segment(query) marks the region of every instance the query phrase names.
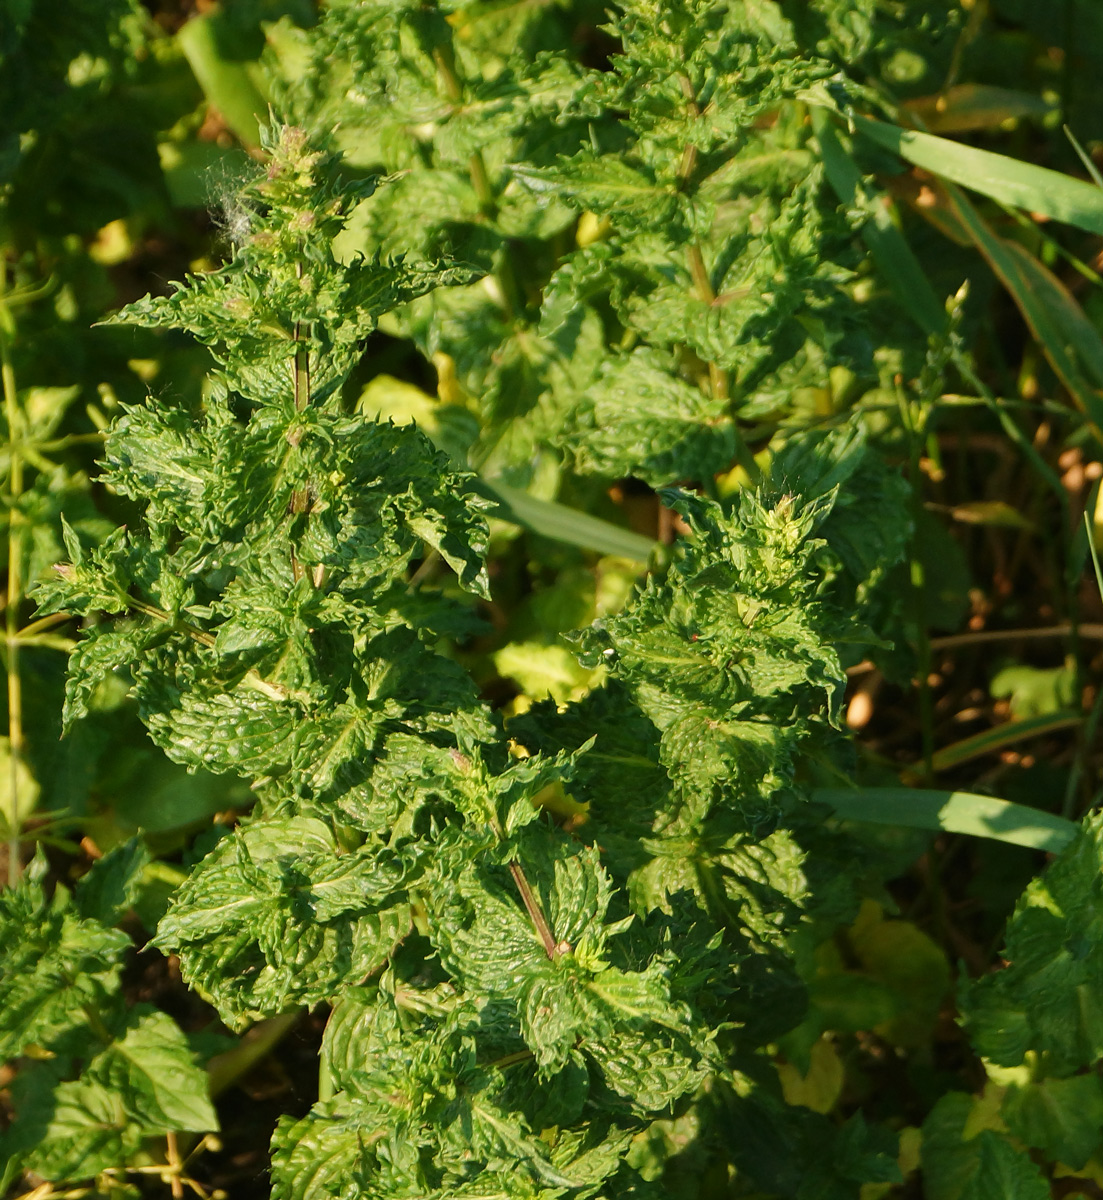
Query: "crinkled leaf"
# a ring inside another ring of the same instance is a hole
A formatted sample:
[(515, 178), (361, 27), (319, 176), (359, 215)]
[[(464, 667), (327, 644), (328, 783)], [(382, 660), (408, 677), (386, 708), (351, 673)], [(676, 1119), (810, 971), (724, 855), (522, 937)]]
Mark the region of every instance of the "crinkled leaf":
[(355, 852), (340, 854), (325, 823), (302, 816), (254, 824), (222, 840), (181, 887), (159, 925), (154, 945), (179, 955), (185, 980), (209, 998), (227, 1024), (236, 1029), (259, 1017), (275, 1015), (297, 1004), (314, 1004), (377, 970), (410, 929), (411, 919), (407, 890), (421, 868), (416, 853), (397, 854), (370, 844)]

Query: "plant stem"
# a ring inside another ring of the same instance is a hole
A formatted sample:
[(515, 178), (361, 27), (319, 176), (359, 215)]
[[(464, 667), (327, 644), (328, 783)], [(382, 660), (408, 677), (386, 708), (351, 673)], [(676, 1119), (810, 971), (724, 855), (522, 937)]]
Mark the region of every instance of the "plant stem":
[[(523, 310), (521, 291), (507, 242), (499, 255), (495, 273), (507, 319), (513, 322)], [(483, 217), (488, 220), (496, 218), (498, 205), (481, 150), (475, 150), (468, 158), (468, 173)], [(441, 45), (433, 51), (433, 57), (444, 94), (451, 104), (458, 107), (463, 104), (463, 88), (457, 73), (454, 55), (450, 46)]]
[[(126, 596), (125, 600), (130, 608), (154, 619), (172, 626), (175, 630), (185, 633), (199, 643), (207, 647), (212, 647), (217, 643), (214, 635), (190, 623), (174, 619), (168, 611), (131, 596)], [(284, 701), (291, 697), (292, 693), (282, 686), (263, 679), (255, 669), (249, 669), (240, 682), (245, 686), (278, 701)]]
[(534, 1055), (531, 1050), (524, 1050), (507, 1054), (499, 1058), (486, 1063), (484, 1067), (501, 1069), (524, 1062), (533, 1060)]
[[(294, 402), (296, 411), (300, 412), (305, 410), (309, 402), (310, 392), (309, 361), (309, 350), (301, 345), (296, 347), (294, 363)], [(300, 338), (300, 323), (296, 323), (294, 334), (294, 338), (297, 343)]]
[(20, 447), (22, 435), (22, 416), (19, 406), (11, 350), (15, 323), (3, 297), (6, 290), (6, 273), (0, 260), (0, 363), (9, 457), (8, 502), (8, 566), (5, 621), (9, 756), (9, 778), (10, 820), (8, 854), (8, 884), (14, 888), (21, 875), (21, 847), (18, 784), (25, 751), (22, 712), (22, 692), (20, 668), (19, 615), (23, 597), (22, 566), (24, 534), (22, 516), (19, 507), (24, 485), (23, 464)]
[[(556, 939), (538, 898), (519, 862), (514, 860), (509, 863), (509, 870), (528, 914), (549, 958), (554, 961), (562, 953), (569, 952), (571, 948), (568, 944), (557, 943)], [(505, 832), (496, 814), (491, 810), (488, 815), (488, 825), (500, 841), (505, 841)]]
[(213, 1057), (207, 1064), (208, 1087), (211, 1098), (216, 1099), (232, 1086), (270, 1053), (291, 1030), (302, 1016), (305, 1009), (296, 1010), (260, 1021), (245, 1033), (234, 1048)]
[(510, 871), (528, 913), (550, 959), (555, 960), (562, 951), (556, 940), (538, 899), (519, 863), (515, 860), (509, 864)]
[(166, 1135), (166, 1157), (170, 1170), (170, 1189), (174, 1200), (182, 1200), (183, 1194), (183, 1188), (180, 1178), (182, 1164), (177, 1139), (176, 1132), (170, 1131)]
[[(302, 322), (296, 321), (293, 332), (295, 351), (292, 368), (294, 395), (294, 405), (296, 412), (304, 412), (310, 402), (309, 349), (302, 344)], [(292, 493), (290, 508), (291, 514), (301, 514), (307, 512), (310, 503), (309, 490), (297, 489)], [(297, 583), (303, 576), (303, 568), (293, 547), (291, 554), (291, 562), (293, 577)], [(301, 435), (301, 429), (295, 429), (287, 437), (292, 446), (297, 446)], [(300, 260), (296, 266), (297, 276), (301, 279), (304, 270)]]
[[(83, 1012), (93, 1033), (100, 1041), (109, 1046), (114, 1043), (115, 1039), (96, 1010), (89, 1003), (81, 1006)], [(70, 986), (75, 986), (76, 980), (70, 980)]]
[[(759, 469), (739, 429), (738, 412), (731, 402), (728, 372), (713, 362), (708, 362), (711, 393), (714, 399), (727, 401), (734, 433), (736, 462), (744, 469), (752, 484), (758, 483), (761, 477)], [(697, 298), (706, 305), (714, 305), (717, 298), (706, 265), (700, 240), (695, 240), (689, 246), (687, 253), (689, 268)], [(683, 150), (677, 173), (678, 190), (684, 192), (688, 190), (697, 164), (698, 154), (696, 146), (687, 143)], [(701, 116), (692, 82), (685, 74), (680, 74), (679, 82), (687, 103), (687, 110), (694, 119)]]
[(17, 636), (22, 643), (69, 619), (69, 613), (61, 612), (38, 618), (22, 628)]
[(909, 567), (916, 635), (917, 677), (921, 730), (923, 781), (930, 787), (934, 779), (934, 710), (929, 678), (931, 672), (932, 652), (927, 620), (927, 597), (925, 569), (918, 547), (919, 528), (924, 512), (920, 489), (922, 476), (920, 463), (925, 421), (917, 410), (923, 402), (909, 403), (898, 384), (897, 395), (904, 427), (908, 435), (912, 514), (914, 527)]

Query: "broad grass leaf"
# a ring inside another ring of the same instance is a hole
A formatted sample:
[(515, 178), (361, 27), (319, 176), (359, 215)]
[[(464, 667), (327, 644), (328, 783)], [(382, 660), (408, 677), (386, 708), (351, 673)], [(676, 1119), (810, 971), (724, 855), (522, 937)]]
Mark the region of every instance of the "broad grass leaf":
[(860, 133), (918, 166), (944, 178), (1002, 202), (1073, 224), (1089, 232), (1103, 234), (1103, 193), (1092, 184), (1050, 169), (915, 130), (906, 130), (856, 115), (853, 120)]
[(867, 196), (859, 169), (844, 147), (826, 111), (813, 107), (811, 115), (829, 183), (842, 203), (852, 209), (863, 208), (868, 212), (868, 218), (861, 228), (861, 233), (877, 266), (903, 309), (928, 336), (942, 332), (946, 323), (945, 311), (920, 264), (885, 205)]
[(225, 22), (218, 19), (218, 13), (195, 16), (179, 29), (176, 39), (206, 96), (246, 146), (254, 148), (260, 146), (260, 124), (268, 111), (268, 100), (260, 93), (246, 63), (227, 56), (223, 51), (225, 32), (220, 33)]
[[(955, 188), (947, 186), (951, 206), (978, 248), (1008, 290), (1053, 368), (1088, 421), (1096, 439), (1103, 442), (1103, 339), (1063, 283), (1020, 244), (1001, 238), (994, 233), (968, 200)], [(1092, 185), (1081, 184), (1096, 197), (1103, 214), (1103, 192)]]

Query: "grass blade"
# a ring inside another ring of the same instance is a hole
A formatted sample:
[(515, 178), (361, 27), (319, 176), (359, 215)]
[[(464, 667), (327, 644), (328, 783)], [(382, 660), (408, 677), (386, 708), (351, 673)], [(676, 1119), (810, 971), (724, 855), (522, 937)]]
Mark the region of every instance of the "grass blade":
[(853, 119), (856, 128), (873, 142), (926, 170), (1006, 204), (1057, 219), (1094, 233), (1103, 234), (1103, 192), (1092, 184), (1061, 173), (933, 135), (905, 129), (856, 115)]
[(1097, 586), (1101, 596), (1103, 596), (1103, 572), (1095, 543), (1095, 535), (1089, 515), (1085, 511), (1084, 516), (1084, 522), (1087, 534), (1087, 542), (1093, 565)]
[(1094, 162), (1067, 124), (1062, 127), (1067, 137), (1097, 188), (1103, 189), (1103, 177)]
[(944, 309), (904, 236), (895, 225), (887, 208), (879, 202), (871, 203), (865, 193), (860, 171), (840, 141), (827, 110), (813, 107), (811, 117), (828, 181), (842, 203), (851, 208), (866, 207), (870, 218), (862, 227), (862, 236), (879, 270), (900, 304), (926, 334), (931, 335), (943, 331), (946, 319)]
[(645, 563), (659, 544), (644, 536), (619, 527), (602, 519), (558, 503), (539, 499), (499, 481), (483, 479), (484, 484), (504, 510), (498, 516), (545, 536), (603, 554), (613, 555)]
[(216, 27), (211, 16), (199, 15), (186, 22), (177, 33), (177, 40), (208, 101), (222, 116), (229, 127), (247, 147), (256, 148), (260, 143), (260, 123), (267, 118), (268, 103), (258, 90), (244, 63), (225, 57), (219, 44)]
[(1103, 340), (1066, 287), (1047, 269), (1018, 244), (1001, 238), (992, 231), (966, 197), (954, 187), (948, 185), (947, 190), (952, 211), (1011, 295), (1054, 370), (1092, 426), (1096, 438), (1103, 442)]
[(855, 789), (824, 789), (813, 792), (813, 799), (828, 805), (842, 818), (855, 821), (966, 834), (1056, 853), (1069, 844), (1078, 833), (1078, 826), (1065, 818), (1029, 807), (974, 793), (897, 787), (875, 787)]
[(1053, 105), (1034, 93), (981, 84), (967, 83), (954, 86), (943, 92), (907, 101), (903, 108), (930, 132), (940, 134), (990, 129), (1008, 120), (1031, 118), (1041, 120), (1052, 111)]
[(1082, 714), (1069, 710), (1062, 710), (1048, 714), (1007, 722), (939, 749), (933, 756), (932, 765), (935, 771), (947, 770), (979, 757), (997, 752), (1024, 740), (1079, 725), (1083, 720)]

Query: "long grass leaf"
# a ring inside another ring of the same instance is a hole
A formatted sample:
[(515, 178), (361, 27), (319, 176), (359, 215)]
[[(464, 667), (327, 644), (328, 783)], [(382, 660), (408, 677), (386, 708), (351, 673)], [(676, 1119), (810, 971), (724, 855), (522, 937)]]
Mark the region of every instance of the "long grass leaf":
[(853, 120), (856, 127), (864, 136), (908, 161), (937, 175), (1006, 204), (1057, 219), (1094, 233), (1103, 234), (1103, 192), (1092, 184), (1058, 172), (933, 135), (905, 129), (856, 115)]
[(1103, 572), (1095, 543), (1095, 537), (1090, 518), (1086, 510), (1083, 517), (1087, 535), (1087, 542), (1092, 560), (1098, 590), (1103, 597)]
[(861, 234), (879, 270), (901, 305), (928, 336), (943, 331), (946, 319), (944, 309), (918, 261), (900, 230), (895, 225), (887, 208), (879, 202), (869, 203), (864, 191), (861, 174), (839, 139), (826, 109), (812, 108), (811, 117), (829, 183), (843, 204), (853, 209), (865, 202), (871, 218), (863, 225)]
[(186, 22), (176, 34), (177, 41), (210, 104), (219, 111), (228, 126), (247, 147), (254, 148), (260, 145), (260, 123), (267, 117), (268, 103), (258, 90), (244, 63), (225, 58), (218, 41), (216, 27), (210, 16), (199, 15)]
[(1095, 184), (1097, 188), (1103, 189), (1103, 176), (1096, 165), (1079, 140), (1066, 123), (1063, 127), (1065, 133), (1089, 175)]
[(650, 539), (583, 512), (558, 503), (539, 499), (499, 481), (482, 480), (504, 511), (497, 515), (545, 536), (603, 554), (614, 555), (645, 563), (659, 544)]
[(1061, 710), (1053, 713), (1007, 722), (939, 749), (933, 756), (932, 765), (935, 771), (947, 770), (977, 758), (1003, 750), (1026, 739), (1077, 726), (1083, 722), (1083, 715), (1070, 710)]
[(897, 787), (873, 787), (856, 789), (824, 789), (813, 792), (813, 799), (829, 805), (841, 817), (848, 820), (978, 836), (1036, 849), (1058, 852), (1073, 840), (1078, 830), (1077, 825), (1062, 817), (1025, 806), (974, 793)]
[(1028, 118), (1042, 119), (1052, 111), (1053, 106), (1034, 93), (981, 84), (966, 83), (954, 86), (943, 92), (907, 101), (903, 108), (929, 132), (940, 134), (989, 129), (1009, 120)]
[(968, 199), (950, 184), (947, 188), (951, 209), (1011, 295), (1054, 370), (1091, 424), (1096, 438), (1103, 442), (1103, 340), (1066, 287), (1043, 265), (1018, 244), (1001, 238), (991, 230)]

